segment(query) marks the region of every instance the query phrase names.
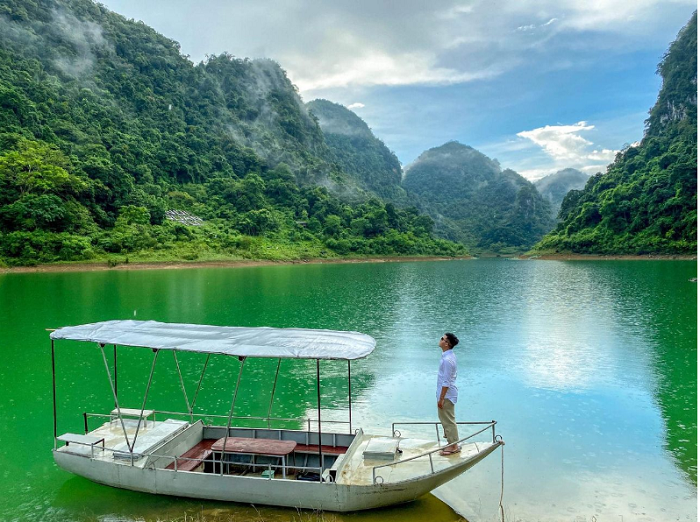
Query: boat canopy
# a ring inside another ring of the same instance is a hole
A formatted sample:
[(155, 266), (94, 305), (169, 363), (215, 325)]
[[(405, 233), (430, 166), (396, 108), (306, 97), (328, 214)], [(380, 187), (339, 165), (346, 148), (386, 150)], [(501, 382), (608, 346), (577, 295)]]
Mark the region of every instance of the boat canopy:
[(371, 336), (356, 332), (291, 328), (247, 327), (230, 327), (175, 323), (164, 323), (153, 321), (114, 320), (89, 324), (60, 328), (51, 333), (51, 339), (62, 339), (158, 349), (228, 355), (244, 357), (314, 359), (352, 360), (365, 357), (373, 351), (376, 341)]

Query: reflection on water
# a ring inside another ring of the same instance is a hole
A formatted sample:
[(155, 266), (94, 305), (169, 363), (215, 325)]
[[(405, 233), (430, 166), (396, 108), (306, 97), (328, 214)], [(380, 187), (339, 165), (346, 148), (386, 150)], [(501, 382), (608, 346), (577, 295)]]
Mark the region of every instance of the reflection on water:
[[(697, 414), (696, 285), (687, 281), (697, 273), (694, 262), (540, 262), (484, 260), (472, 261), (83, 273), (0, 275), (0, 345), (5, 361), (1, 366), (0, 439), (3, 449), (0, 512), (2, 520), (159, 520), (201, 514), (247, 520), (313, 520), (308, 513), (144, 495), (100, 486), (57, 469), (51, 459), (50, 348), (44, 328), (119, 318), (232, 325), (346, 329), (369, 333), (379, 341), (371, 357), (353, 363), (353, 424), (371, 432), (390, 435), (391, 422), (435, 420), (435, 374), (440, 355), (437, 340), (444, 331), (455, 331), (462, 340), (456, 351), (459, 363), (457, 416), (466, 420), (499, 420), (498, 431), (505, 437), (505, 508), (509, 520), (574, 520), (579, 517), (613, 520), (696, 520)], [(82, 411), (110, 411), (111, 394), (99, 351), (88, 345), (61, 341), (58, 348), (59, 432), (82, 430)], [(449, 485), (463, 512), (474, 520), (496, 520), (502, 463), (496, 453)], [(272, 415), (297, 418), (316, 415), (315, 362), (282, 361)], [(247, 360), (235, 414), (266, 416), (277, 361)], [(231, 357), (211, 361), (196, 405), (210, 413), (227, 415), (240, 363)], [(126, 406), (141, 405), (152, 357), (150, 351), (119, 348), (120, 399)], [(347, 365), (339, 360), (321, 362), (323, 419), (347, 420)], [(429, 495), (416, 503), (380, 511), (334, 517), (329, 520), (455, 520), (455, 513)], [(170, 353), (158, 359), (149, 407), (185, 411), (185, 402)], [(194, 394), (204, 360), (201, 354), (178, 355), (190, 400)]]

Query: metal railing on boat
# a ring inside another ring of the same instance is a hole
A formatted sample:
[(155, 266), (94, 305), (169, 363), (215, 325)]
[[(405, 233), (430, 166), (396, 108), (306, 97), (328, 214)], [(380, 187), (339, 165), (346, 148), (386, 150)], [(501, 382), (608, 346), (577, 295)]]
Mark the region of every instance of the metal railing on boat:
[[(250, 421), (263, 421), (268, 427), (250, 426), (238, 426), (234, 428), (251, 429), (270, 429), (301, 432), (307, 434), (306, 444), (310, 444), (309, 435), (314, 434), (318, 420), (308, 417), (303, 419), (297, 418), (262, 417), (240, 416), (234, 416), (230, 419)], [(200, 414), (189, 412), (179, 412), (163, 410), (149, 410), (149, 415), (155, 422), (158, 415), (165, 416), (179, 416), (188, 418), (197, 417), (204, 419), (229, 419), (230, 416), (210, 414)], [(180, 456), (151, 454), (143, 454), (110, 448), (104, 448), (105, 450), (130, 456), (131, 465), (144, 457), (164, 458), (176, 461), (173, 468), (177, 471), (177, 460), (183, 461), (198, 460)], [(113, 421), (115, 417), (113, 413), (108, 414), (91, 412), (83, 412), (84, 428), (85, 435), (90, 432), (89, 423), (89, 418), (101, 418)], [(273, 422), (280, 422), (300, 424), (306, 424), (306, 429), (274, 428), (270, 427)], [(317, 472), (320, 478), (323, 474), (323, 467), (299, 466), (295, 464), (292, 468), (296, 470), (307, 470)], [(348, 425), (350, 421), (336, 420), (325, 420), (325, 424), (343, 424)], [(212, 424), (208, 424), (209, 427), (220, 427), (225, 429), (226, 427)], [(210, 460), (207, 462), (221, 463), (222, 461)], [(260, 467), (260, 464), (249, 464), (253, 467)], [(335, 433), (331, 433), (335, 445)], [(236, 463), (236, 464), (244, 467), (245, 463)], [(282, 467), (273, 465), (273, 468)]]
[[(383, 468), (396, 466), (428, 456), (430, 466), (431, 474), (435, 474), (435, 469), (433, 459), (433, 454), (441, 451), (453, 444), (459, 444), (490, 429), (492, 430), (492, 442), (495, 444), (499, 442), (495, 430), (496, 420), (491, 421), (469, 422), (457, 422), (456, 425), (481, 425), (485, 427), (461, 439), (454, 443), (445, 445), (418, 455), (397, 461), (375, 466), (372, 469), (372, 484), (380, 484), (384, 483), (384, 479), (381, 475), (377, 475), (377, 470)], [(400, 422), (396, 423), (392, 423), (392, 437), (401, 437), (401, 432), (395, 428), (398, 425), (435, 425), (438, 443), (440, 442), (439, 430), (440, 422)]]
[[(258, 468), (264, 468), (269, 471), (273, 469), (282, 469), (298, 471), (310, 471), (318, 474), (320, 483), (323, 476), (323, 468), (314, 466), (300, 466), (295, 463), (292, 465), (287, 464), (283, 465), (267, 463), (245, 462), (236, 462), (228, 460), (212, 458), (205, 461), (212, 464), (215, 469), (217, 464), (222, 470), (224, 466)], [(173, 471), (183, 473), (200, 473), (209, 475), (212, 473), (207, 473), (188, 470), (178, 470), (178, 461), (185, 461), (202, 463), (205, 460), (187, 457), (152, 453), (145, 454), (141, 453), (130, 453), (121, 449), (102, 447), (100, 452), (111, 452), (112, 454), (129, 455), (131, 464), (143, 458), (160, 459), (165, 459), (173, 462)], [(72, 444), (86, 446), (94, 450), (88, 442), (71, 441)], [(81, 455), (92, 460), (96, 458), (93, 450), (90, 455)], [(148, 468), (153, 469), (157, 469), (154, 462)], [(333, 477), (329, 474), (326, 481), (332, 481)], [(237, 476), (232, 474), (227, 474), (223, 476)], [(166, 467), (158, 469), (167, 469), (167, 465)], [(268, 478), (273, 478), (269, 474)]]

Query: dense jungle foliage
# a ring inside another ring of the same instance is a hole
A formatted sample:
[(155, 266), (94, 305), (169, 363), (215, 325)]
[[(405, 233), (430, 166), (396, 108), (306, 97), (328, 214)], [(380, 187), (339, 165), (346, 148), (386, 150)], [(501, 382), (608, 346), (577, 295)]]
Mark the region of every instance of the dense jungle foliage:
[[(281, 259), (356, 254), (390, 255), (395, 254), (455, 255), (466, 253), (463, 246), (432, 237), (433, 220), (414, 209), (401, 208), (371, 196), (333, 157), (315, 118), (308, 112), (283, 70), (274, 61), (238, 59), (229, 55), (213, 56), (196, 66), (180, 53), (179, 45), (139, 22), (130, 21), (89, 0), (4, 0), (0, 5), (0, 264), (33, 264), (60, 260), (121, 259), (214, 258), (218, 256)], [(170, 209), (183, 209), (206, 220), (203, 226), (188, 226), (164, 218)]]
[(571, 191), (564, 199), (559, 216), (560, 224), (535, 247), (537, 251), (613, 254), (696, 254), (697, 247), (697, 12), (672, 44), (658, 67), (663, 83), (655, 106), (651, 109), (644, 138), (638, 146), (631, 146), (620, 152), (605, 174), (599, 173), (590, 179), (583, 190)]
[(438, 229), (448, 238), (462, 242), (475, 251), (510, 253), (528, 249), (554, 226), (550, 204), (539, 194), (534, 185), (512, 170), (501, 170), (500, 164), (472, 148), (456, 142), (450, 142), (424, 152), (406, 171), (402, 185), (409, 195), (421, 201), (422, 207), (435, 219)]

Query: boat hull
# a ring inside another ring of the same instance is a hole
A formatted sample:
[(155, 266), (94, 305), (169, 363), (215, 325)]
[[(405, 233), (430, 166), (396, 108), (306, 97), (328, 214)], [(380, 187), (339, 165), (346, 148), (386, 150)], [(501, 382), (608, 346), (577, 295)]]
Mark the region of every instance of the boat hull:
[(500, 444), (493, 444), (471, 459), (439, 472), (400, 482), (385, 484), (354, 485), (331, 482), (308, 482), (296, 480), (269, 479), (261, 477), (225, 475), (146, 468), (92, 459), (66, 452), (54, 451), (54, 458), (58, 466), (68, 471), (104, 485), (148, 493), (193, 498), (339, 512), (349, 512), (388, 506), (412, 501), (429, 492), (467, 470), (496, 449)]

